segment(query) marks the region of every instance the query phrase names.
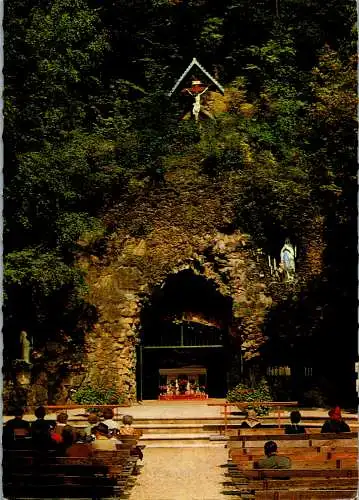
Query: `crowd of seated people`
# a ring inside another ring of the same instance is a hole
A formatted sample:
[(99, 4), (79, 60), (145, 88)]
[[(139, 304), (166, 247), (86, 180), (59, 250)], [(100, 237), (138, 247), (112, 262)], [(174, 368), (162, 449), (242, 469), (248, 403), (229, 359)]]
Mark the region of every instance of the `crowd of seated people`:
[[(36, 420), (31, 423), (23, 419), (24, 412), (21, 408), (14, 411), (14, 417), (5, 424), (3, 435), (3, 445), (5, 449), (17, 448), (22, 449), (53, 450), (58, 456), (88, 457), (98, 450), (108, 450), (115, 451), (121, 442), (121, 436), (132, 436), (136, 439), (140, 437), (141, 432), (132, 427), (133, 419), (131, 415), (124, 415), (122, 427), (113, 419), (114, 415), (113, 410), (106, 409), (103, 413), (104, 421), (100, 422), (96, 413), (90, 413), (88, 417), (88, 426), (83, 430), (76, 429), (67, 423), (68, 415), (64, 412), (58, 413), (56, 421), (45, 419), (46, 411), (44, 407), (40, 406), (35, 411)], [(143, 456), (142, 451), (139, 447), (134, 445), (131, 450), (131, 454), (135, 454), (142, 460)]]

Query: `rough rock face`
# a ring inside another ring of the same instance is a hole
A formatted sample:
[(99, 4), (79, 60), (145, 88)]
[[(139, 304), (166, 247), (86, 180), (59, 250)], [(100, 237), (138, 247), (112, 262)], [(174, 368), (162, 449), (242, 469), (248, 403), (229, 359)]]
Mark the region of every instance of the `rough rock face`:
[(260, 277), (260, 271), (254, 251), (250, 249), (247, 236), (237, 231), (229, 236), (218, 232), (208, 233), (197, 237), (181, 232), (181, 240), (174, 245), (172, 238), (162, 238), (160, 253), (158, 245), (159, 234), (154, 231), (145, 238), (128, 238), (116, 260), (107, 266), (91, 265), (87, 268), (90, 293), (90, 301), (95, 304), (99, 313), (99, 321), (87, 336), (85, 345), (87, 381), (95, 384), (100, 377), (102, 381), (107, 380), (131, 400), (136, 399), (136, 345), (138, 341), (138, 331), (142, 301), (150, 297), (152, 288), (164, 282), (169, 275), (188, 269), (214, 282), (222, 295), (231, 297), (233, 301), (233, 322), (232, 335), (236, 336), (240, 326), (244, 359), (249, 359), (257, 355), (258, 349), (264, 340), (261, 330), (261, 324), (267, 310), (271, 304), (271, 299), (265, 293), (265, 286)]

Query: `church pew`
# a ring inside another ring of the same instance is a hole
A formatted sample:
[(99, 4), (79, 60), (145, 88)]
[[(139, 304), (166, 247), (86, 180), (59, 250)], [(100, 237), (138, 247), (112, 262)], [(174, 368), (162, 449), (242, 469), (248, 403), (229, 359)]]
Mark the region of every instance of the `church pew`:
[[(329, 449), (325, 447), (323, 448), (311, 448), (298, 448), (286, 449), (286, 456), (293, 458), (305, 459), (307, 458), (324, 457), (327, 459), (345, 459), (347, 458), (358, 459), (358, 450), (354, 448), (354, 449), (345, 448)], [(246, 462), (252, 460), (256, 460), (265, 455), (262, 449), (252, 448), (243, 453), (242, 449), (232, 450), (231, 457), (233, 461)]]
[[(331, 490), (302, 490), (300, 489), (284, 491), (278, 491), (277, 489), (271, 490), (256, 491), (254, 496), (250, 497), (256, 500), (336, 500), (340, 499), (343, 500), (356, 499), (356, 488), (351, 489)], [(239, 491), (237, 495), (242, 495)], [(246, 496), (246, 498), (250, 498)]]
[(230, 436), (230, 441), (240, 441), (244, 442), (249, 441), (259, 441), (266, 440), (264, 441), (275, 440), (301, 440), (306, 441), (317, 440), (321, 441), (326, 440), (340, 439), (345, 440), (357, 439), (358, 435), (356, 432), (334, 433), (315, 433), (293, 434), (273, 434), (270, 432), (265, 433), (261, 432), (256, 432), (251, 435), (235, 436)]
[[(285, 448), (286, 453), (293, 454), (304, 452), (309, 454), (310, 453), (327, 453), (331, 452), (342, 453), (358, 453), (358, 448), (355, 444), (351, 446), (342, 446), (337, 444), (336, 446), (318, 446), (314, 447), (304, 446), (291, 447), (289, 446)], [(234, 448), (229, 450), (231, 454), (249, 455), (258, 456), (262, 456), (264, 452), (263, 448), (257, 447), (252, 448)], [(279, 452), (281, 447), (278, 447)]]
[[(298, 469), (349, 469), (357, 467), (357, 458), (336, 459), (332, 459), (326, 460), (326, 457), (321, 456), (317, 457), (312, 457), (301, 460), (291, 457), (291, 470)], [(235, 462), (238, 471), (250, 470), (254, 470), (257, 463), (257, 459), (253, 461), (241, 462)]]
[(266, 442), (271, 440), (277, 442), (278, 448), (301, 447), (306, 446), (310, 447), (323, 446), (337, 446), (337, 445), (350, 447), (357, 446), (358, 436), (356, 433), (349, 432), (351, 433), (331, 434), (309, 434), (287, 435), (277, 435), (273, 434), (241, 436), (231, 436), (227, 444), (227, 448), (231, 449), (238, 448), (250, 448), (263, 447)]
[(86, 458), (80, 457), (60, 457), (50, 456), (46, 459), (44, 454), (20, 457), (19, 450), (14, 453), (4, 453), (3, 469), (4, 473), (4, 488), (8, 495), (14, 497), (23, 494), (36, 496), (40, 498), (62, 498), (83, 497), (96, 498), (112, 496), (117, 496), (125, 491), (130, 476), (136, 464), (137, 457), (130, 455), (130, 448), (114, 451), (96, 451), (93, 457)]
[(277, 435), (284, 435), (285, 433), (284, 428), (278, 428), (266, 429), (261, 427), (259, 428), (255, 428), (251, 429), (247, 428), (242, 429), (238, 429), (238, 436), (243, 436), (262, 435), (266, 434)]
[(283, 490), (287, 491), (291, 489), (322, 490), (352, 490), (357, 487), (358, 479), (358, 472), (355, 467), (350, 469), (293, 469), (283, 470), (275, 469), (242, 471), (242, 474), (232, 476), (233, 485), (239, 490), (243, 492), (256, 492), (270, 489), (279, 491)]
[[(297, 488), (301, 488), (309, 490), (322, 490), (326, 491), (332, 489), (340, 490), (341, 489), (353, 489), (357, 487), (358, 482), (358, 478), (347, 478), (345, 477), (341, 478), (325, 477), (320, 478), (306, 477), (293, 477), (290, 479), (270, 479), (249, 481), (245, 488), (250, 490), (254, 489), (255, 491), (268, 489), (287, 490)], [(318, 472), (324, 472), (323, 470)]]

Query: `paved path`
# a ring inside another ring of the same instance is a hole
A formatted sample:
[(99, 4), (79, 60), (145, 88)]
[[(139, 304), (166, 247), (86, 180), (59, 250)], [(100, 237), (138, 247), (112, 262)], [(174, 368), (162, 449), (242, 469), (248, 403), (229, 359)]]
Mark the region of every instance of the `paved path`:
[[(163, 418), (171, 419), (184, 418), (217, 418), (221, 416), (222, 409), (217, 406), (208, 406), (207, 402), (199, 401), (176, 402), (158, 401), (145, 401), (141, 404), (137, 403), (128, 408), (117, 408), (116, 413), (120, 415), (127, 414), (131, 414), (135, 420), (143, 418), (146, 419), (150, 418), (154, 419)], [(299, 409), (303, 417), (311, 417), (318, 416), (326, 418), (328, 414), (328, 410), (324, 409), (315, 409), (307, 410)], [(73, 417), (84, 414), (84, 410), (69, 410), (68, 413)], [(344, 418), (351, 420), (356, 420), (357, 416), (343, 411), (342, 414)], [(24, 417), (30, 421), (36, 419), (32, 413)], [(290, 411), (284, 410), (282, 415), (288, 419)], [(56, 413), (48, 413), (47, 418), (56, 418)], [(213, 398), (210, 402), (223, 403), (224, 399), (213, 400)], [(7, 415), (3, 417), (5, 421), (12, 417)], [(276, 417), (276, 412), (269, 412)]]
[(224, 489), (222, 483), (228, 479), (223, 474), (228, 470), (220, 466), (227, 462), (228, 452), (225, 448), (197, 447), (199, 448), (145, 448), (143, 466), (140, 473), (137, 477), (129, 498), (131, 500), (218, 500), (232, 498), (221, 493)]

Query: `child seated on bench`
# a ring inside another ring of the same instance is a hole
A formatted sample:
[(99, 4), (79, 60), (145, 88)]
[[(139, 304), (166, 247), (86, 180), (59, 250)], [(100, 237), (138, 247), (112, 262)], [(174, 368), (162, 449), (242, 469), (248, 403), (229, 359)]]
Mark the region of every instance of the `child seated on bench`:
[(273, 441), (267, 441), (264, 446), (264, 452), (266, 456), (254, 464), (254, 468), (259, 469), (287, 469), (291, 468), (291, 461), (288, 457), (277, 455), (277, 444)]

